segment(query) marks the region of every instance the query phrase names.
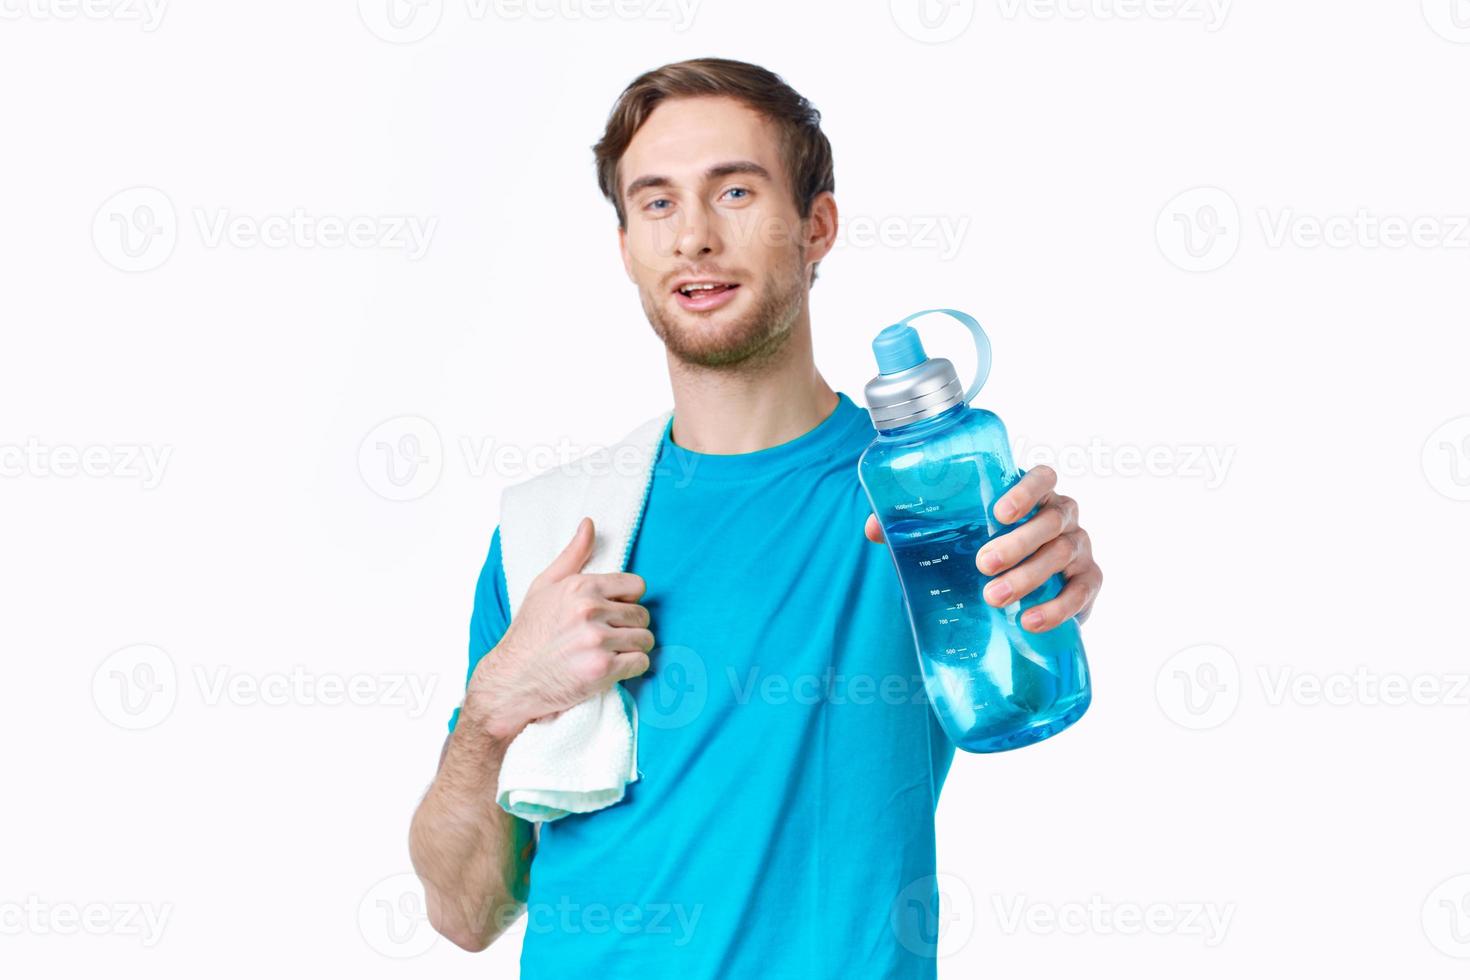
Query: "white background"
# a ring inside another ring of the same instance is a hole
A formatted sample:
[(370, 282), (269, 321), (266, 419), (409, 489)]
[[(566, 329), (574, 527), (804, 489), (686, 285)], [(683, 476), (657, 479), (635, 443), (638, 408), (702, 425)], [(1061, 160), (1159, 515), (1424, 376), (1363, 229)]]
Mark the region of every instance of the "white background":
[[(530, 474), (512, 455), (609, 441), (670, 402), (663, 355), (616, 257), (613, 211), (597, 194), (589, 150), (618, 91), (645, 68), (710, 53), (765, 64), (817, 104), (834, 147), (843, 238), (812, 293), (817, 362), (831, 384), (859, 400), (875, 331), (917, 308), (947, 304), (975, 313), (991, 333), (996, 365), (981, 402), (1006, 418), (1022, 465), (1056, 461), (1108, 578), (1086, 635), (1096, 703), (1072, 732), (1023, 752), (956, 758), (937, 817), (947, 914), (942, 977), (1122, 970), (1139, 977), (1237, 977), (1246, 971), (1461, 977), (1470, 953), (1464, 610), (1470, 488), (1467, 312), (1470, 2), (1189, 2), (946, 0), (811, 4), (719, 0), (670, 5), (502, 7), (434, 0), (394, 30), (381, 3), (167, 3), (161, 8), (0, 0), (3, 383), (0, 387), (0, 586), (4, 631), (0, 957), (8, 974), (227, 975), (338, 970), (360, 977), (512, 975), (524, 926), (476, 957), (432, 936), (407, 871), (406, 829), (462, 689), (470, 601), (504, 485)], [(309, 223), (364, 218), (372, 236), (403, 215), (432, 229), (421, 255), (389, 236), (332, 248), (298, 234), (265, 246), (246, 236), (296, 211)], [(966, 369), (965, 334), (939, 322), (925, 335)], [(1191, 917), (1196, 906), (1230, 918), (1222, 933)], [(1129, 909), (1162, 925), (1129, 931)]]

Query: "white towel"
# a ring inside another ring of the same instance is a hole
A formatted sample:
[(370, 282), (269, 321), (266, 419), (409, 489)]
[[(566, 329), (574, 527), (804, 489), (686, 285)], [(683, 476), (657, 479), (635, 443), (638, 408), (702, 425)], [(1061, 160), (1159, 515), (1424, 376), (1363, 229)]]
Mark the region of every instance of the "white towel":
[[(646, 499), (659, 446), (673, 414), (670, 410), (644, 422), (617, 444), (590, 453), (503, 491), (500, 530), (503, 564), (513, 619), (533, 579), (565, 548), (582, 516), (592, 518), (595, 535), (591, 554), (582, 572), (625, 572)], [(626, 784), (637, 780), (637, 705), (619, 683), (599, 695), (568, 708), (554, 718), (531, 723), (512, 742), (501, 765), (496, 802), (510, 813), (531, 821), (551, 821), (571, 813), (591, 812), (623, 800)]]

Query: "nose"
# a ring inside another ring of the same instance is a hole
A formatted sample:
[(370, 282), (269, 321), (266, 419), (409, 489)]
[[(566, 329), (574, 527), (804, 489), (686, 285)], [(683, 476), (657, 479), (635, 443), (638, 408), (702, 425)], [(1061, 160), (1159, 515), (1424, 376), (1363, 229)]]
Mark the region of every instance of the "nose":
[(684, 209), (683, 218), (675, 243), (675, 252), (678, 257), (686, 259), (697, 259), (715, 253), (718, 248), (719, 243), (717, 234), (707, 209), (702, 202)]

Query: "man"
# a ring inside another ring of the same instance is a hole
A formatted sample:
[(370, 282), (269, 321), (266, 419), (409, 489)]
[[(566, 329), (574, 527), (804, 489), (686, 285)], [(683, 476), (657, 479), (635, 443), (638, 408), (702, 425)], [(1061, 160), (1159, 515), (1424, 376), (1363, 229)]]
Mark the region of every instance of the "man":
[[(620, 253), (651, 325), (666, 346), (674, 405), (626, 572), (583, 574), (597, 529), (584, 519), (561, 554), (532, 581), (512, 621), (497, 529), (475, 595), (467, 688), (433, 782), (412, 821), (411, 848), (434, 928), (467, 950), (482, 950), (525, 910), (529, 916), (520, 965), (525, 977), (933, 977), (934, 808), (953, 753), (924, 696), (896, 575), (856, 475), (857, 457), (875, 434), (866, 412), (827, 384), (814, 364), (808, 298), (818, 264), (833, 246), (838, 224), (830, 149), (815, 109), (771, 72), (741, 62), (704, 58), (646, 72), (622, 94), (595, 149), (600, 185), (617, 212)], [(527, 725), (600, 693), (621, 680), (640, 708), (637, 779), (617, 804), (533, 826), (494, 803), (506, 746)], [(1005, 606), (1061, 571), (1067, 584), (1058, 597), (1029, 611), (1022, 625), (1036, 632), (1089, 612), (1102, 580), (1072, 500), (1054, 493), (1055, 473), (1038, 465), (997, 502), (997, 518), (1010, 522), (1037, 508), (1032, 520), (986, 544), (974, 559), (992, 581), (984, 599)], [(664, 708), (698, 680), (700, 703), (671, 718)]]

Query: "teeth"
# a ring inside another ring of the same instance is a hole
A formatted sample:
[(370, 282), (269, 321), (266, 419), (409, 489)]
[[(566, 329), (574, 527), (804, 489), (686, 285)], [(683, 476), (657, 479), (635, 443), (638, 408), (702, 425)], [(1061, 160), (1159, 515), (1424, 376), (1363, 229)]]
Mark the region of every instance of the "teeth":
[(688, 295), (693, 291), (708, 290), (718, 288), (719, 284), (707, 283), (699, 283), (695, 284), (690, 284), (680, 287), (680, 291)]

